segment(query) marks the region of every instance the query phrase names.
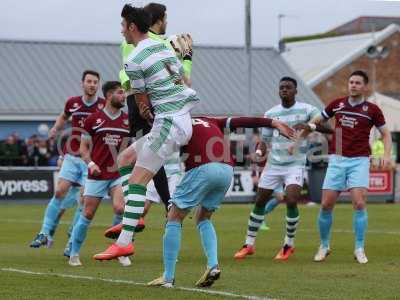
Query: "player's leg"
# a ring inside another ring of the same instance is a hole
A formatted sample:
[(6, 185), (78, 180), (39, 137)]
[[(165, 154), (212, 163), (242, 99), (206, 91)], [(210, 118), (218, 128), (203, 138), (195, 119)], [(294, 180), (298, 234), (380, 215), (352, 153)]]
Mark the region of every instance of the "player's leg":
[(111, 259), (121, 256), (128, 251), (123, 250), (132, 248), (132, 240), (134, 232), (139, 220), (143, 213), (146, 193), (146, 187), (149, 182), (163, 165), (167, 158), (179, 149), (180, 146), (186, 144), (190, 139), (192, 132), (192, 126), (190, 114), (186, 114), (177, 116), (161, 118), (155, 118), (152, 129), (148, 136), (144, 136), (132, 145), (134, 149), (136, 161), (134, 168), (131, 175), (128, 180), (129, 186), (128, 194), (123, 221), (123, 228), (115, 244), (109, 247), (105, 252), (95, 255), (95, 259)]
[(94, 180), (88, 179), (86, 181), (84, 195), (84, 206), (81, 214), (78, 220), (73, 229), (71, 239), (72, 243), (70, 255), (70, 259), (69, 264), (73, 266), (77, 266), (81, 264), (79, 260), (79, 256), (80, 250), (85, 239), (87, 234), (88, 229), (102, 198), (106, 195), (109, 187), (109, 180)]
[[(47, 246), (49, 249), (52, 245), (54, 241), (54, 236), (59, 223), (61, 219), (65, 213), (67, 209), (69, 209), (73, 207), (78, 203), (79, 191), (79, 187), (77, 186), (72, 185), (69, 190), (63, 201), (61, 203), (61, 207), (59, 211), (58, 215), (55, 221), (54, 226), (50, 231), (50, 235), (48, 237), (48, 242)], [(68, 230), (68, 236), (69, 238), (72, 231), (72, 223)]]
[[(117, 215), (123, 215), (125, 203), (122, 188), (120, 183), (120, 179), (118, 179), (113, 181), (110, 185), (110, 194), (112, 201), (114, 214)], [(118, 259), (122, 266), (126, 267), (131, 265), (131, 261), (130, 261), (129, 257), (118, 257)]]
[(285, 195), (283, 189), (283, 187), (281, 186), (274, 190), (273, 197), (273, 198), (269, 200), (265, 206), (265, 217), (263, 222), (260, 228), (262, 230), (269, 230), (269, 226), (267, 226), (267, 215), (271, 213), (280, 203), (284, 203), (285, 201)]
[(314, 258), (316, 262), (324, 261), (330, 252), (330, 246), (331, 228), (333, 220), (333, 209), (340, 192), (346, 189), (346, 167), (343, 163), (343, 160), (339, 157), (332, 155), (329, 160), (328, 168), (325, 177), (322, 189), (321, 209), (318, 218), (318, 224), (320, 236), (320, 246)]
[(62, 178), (59, 178), (56, 186), (56, 190), (54, 195), (48, 204), (46, 208), (41, 229), (39, 233), (31, 243), (29, 247), (37, 248), (47, 244), (49, 238), (47, 238), (50, 234), (52, 229), (55, 228), (56, 221), (61, 207), (61, 203), (68, 191), (72, 183), (69, 181)]
[(168, 179), (166, 175), (164, 167), (162, 167), (156, 174), (153, 179), (155, 188), (157, 191), (165, 207), (166, 211), (168, 210), (168, 206), (170, 198), (170, 192), (168, 183)]
[(368, 216), (366, 208), (367, 192), (367, 188), (353, 188), (350, 190), (350, 194), (353, 204), (353, 210), (354, 208), (353, 217), (353, 230), (355, 234), (355, 249), (354, 253), (355, 257), (359, 263), (363, 264), (368, 262), (364, 249), (365, 245), (365, 236), (367, 228), (368, 222)]
[(172, 287), (175, 277), (175, 268), (177, 259), (179, 254), (181, 239), (182, 221), (189, 211), (192, 208), (197, 206), (208, 189), (204, 181), (207, 176), (201, 176), (201, 170), (199, 166), (187, 172), (180, 183), (177, 187), (174, 195), (171, 201), (171, 207), (168, 213), (163, 240), (163, 252), (164, 272), (162, 276), (148, 283), (149, 286), (159, 286)]
[(287, 260), (294, 251), (294, 242), (299, 221), (300, 218), (297, 203), (299, 202), (301, 193), (302, 185), (302, 179), (299, 179), (299, 182), (295, 183), (286, 181), (286, 206), (287, 210), (286, 217), (286, 234), (284, 240), (283, 246), (279, 252), (274, 259), (281, 260)]
[(212, 285), (215, 280), (219, 279), (221, 272), (218, 261), (217, 240), (217, 235), (211, 220), (211, 216), (215, 210), (219, 208), (221, 202), (224, 198), (226, 193), (230, 186), (233, 175), (233, 168), (227, 164), (217, 163), (210, 163), (203, 166), (206, 170), (209, 191), (204, 197), (199, 207), (196, 212), (197, 227), (200, 235), (203, 251), (207, 258), (207, 266), (206, 270), (199, 280), (197, 281), (196, 286), (203, 287), (208, 287)]
[(365, 254), (364, 246), (365, 242), (365, 235), (367, 230), (368, 220), (368, 216), (366, 208), (367, 196), (367, 189), (369, 186), (369, 160), (366, 156), (365, 158), (348, 158), (347, 161), (348, 165), (347, 172), (347, 187), (349, 188), (353, 206), (353, 228), (355, 235), (355, 248), (354, 255), (357, 261), (362, 264), (367, 263), (368, 260)]
[[(164, 160), (156, 155), (152, 155), (152, 151), (148, 149), (141, 151), (147, 139), (146, 135), (126, 149), (119, 157), (118, 161), (120, 170), (126, 171), (130, 165), (135, 165), (131, 174), (127, 173), (122, 177), (122, 185), (124, 194), (125, 206), (122, 224), (122, 229), (115, 243), (104, 251), (93, 257), (98, 260), (105, 260), (114, 259), (121, 256), (127, 256), (132, 255), (134, 251), (132, 242), (136, 227), (143, 213), (146, 193), (146, 187), (148, 183), (161, 166)], [(146, 153), (144, 154), (141, 161), (147, 168), (138, 165), (137, 161), (142, 153)]]
[(76, 180), (77, 183), (80, 187), (79, 192), (80, 190), (80, 195), (77, 208), (76, 208), (73, 219), (70, 225), (68, 230), (68, 234), (69, 238), (66, 245), (64, 249), (63, 255), (70, 258), (70, 254), (72, 246), (72, 234), (73, 228), (78, 221), (82, 212), (84, 204), (84, 196), (83, 198), (85, 184), (87, 179), (88, 173), (88, 169), (86, 164), (81, 158), (76, 158), (75, 162), (76, 170), (75, 174), (77, 175)]
[(262, 223), (264, 219), (265, 207), (266, 203), (271, 197), (275, 188), (281, 184), (281, 178), (274, 173), (276, 173), (274, 169), (265, 168), (260, 178), (257, 192), (254, 206), (252, 211), (249, 216), (247, 232), (244, 246), (237, 252), (235, 253), (234, 257), (238, 259), (246, 258), (245, 257), (254, 253), (254, 247), (257, 234)]
[(84, 188), (80, 186), (79, 191), (79, 198), (77, 202), (78, 203), (76, 208), (74, 214), (72, 221), (68, 229), (68, 240), (64, 249), (63, 255), (66, 257), (70, 257), (71, 248), (72, 244), (72, 232), (74, 227), (78, 221), (82, 212), (84, 204), (83, 194)]

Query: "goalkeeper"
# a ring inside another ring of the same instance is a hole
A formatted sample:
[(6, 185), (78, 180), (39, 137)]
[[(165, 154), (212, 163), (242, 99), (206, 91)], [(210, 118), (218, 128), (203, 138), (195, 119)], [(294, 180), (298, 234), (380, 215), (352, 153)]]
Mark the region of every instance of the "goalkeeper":
[[(158, 3), (150, 3), (143, 8), (152, 15), (152, 19), (150, 29), (148, 34), (151, 39), (164, 42), (168, 48), (174, 49), (179, 59), (182, 61), (185, 74), (188, 78), (190, 78), (192, 66), (192, 56), (193, 52), (192, 47), (192, 40), (189, 34), (184, 34), (175, 36), (170, 40), (165, 39), (164, 36), (166, 32), (167, 21), (166, 6)], [(131, 137), (139, 138), (149, 132), (151, 127), (146, 120), (141, 117), (133, 94), (131, 94), (129, 79), (123, 68), (119, 74), (121, 84), (127, 92), (127, 102), (130, 127), (130, 133)], [(153, 178), (155, 187), (167, 210), (170, 193), (168, 187), (168, 182), (164, 168), (163, 166)], [(123, 63), (124, 63), (133, 50), (135, 45), (129, 44), (124, 40), (121, 45), (121, 50)], [(121, 174), (124, 178), (127, 174)]]

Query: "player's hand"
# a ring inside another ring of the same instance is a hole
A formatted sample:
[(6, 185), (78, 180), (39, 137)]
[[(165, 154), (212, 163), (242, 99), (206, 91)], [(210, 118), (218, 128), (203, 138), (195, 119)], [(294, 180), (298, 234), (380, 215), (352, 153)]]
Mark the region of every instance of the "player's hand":
[(272, 127), (273, 127), (279, 130), (280, 134), (288, 138), (289, 139), (294, 140), (295, 138), (295, 133), (294, 129), (290, 127), (285, 123), (281, 122), (277, 120), (272, 120)]
[(150, 123), (148, 124), (152, 124), (154, 120), (154, 117), (149, 106), (142, 102), (139, 102), (138, 105), (140, 115)]
[(101, 174), (101, 171), (98, 165), (97, 164), (93, 164), (89, 169), (89, 173), (95, 176), (97, 176)]
[(293, 155), (295, 153), (296, 143), (293, 143), (288, 146), (288, 151), (289, 155)]
[(55, 138), (58, 132), (58, 130), (54, 127), (53, 127), (49, 130), (48, 134), (49, 138)]
[(177, 54), (179, 56), (183, 59), (187, 59), (191, 60), (191, 59), (193, 55), (193, 41), (190, 35), (186, 33), (184, 34), (177, 35), (172, 37), (170, 42), (172, 46)]
[(311, 129), (308, 124), (302, 123), (298, 124), (297, 124), (293, 126), (293, 130), (294, 128), (297, 132), (298, 131), (302, 130), (311, 131)]
[(391, 158), (389, 157), (385, 157), (385, 156), (380, 159), (380, 163), (379, 167), (384, 170), (389, 170), (391, 166)]
[(57, 158), (57, 167), (60, 169), (62, 165), (63, 161), (64, 160), (62, 156), (59, 156), (58, 160)]

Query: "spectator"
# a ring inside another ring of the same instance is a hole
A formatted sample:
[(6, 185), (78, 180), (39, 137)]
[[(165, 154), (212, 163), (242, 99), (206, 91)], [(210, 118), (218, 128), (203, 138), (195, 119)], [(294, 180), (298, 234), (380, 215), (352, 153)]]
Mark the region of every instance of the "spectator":
[(14, 135), (9, 135), (6, 140), (0, 143), (0, 165), (4, 166), (11, 165), (16, 165), (19, 163), (20, 159), (20, 148)]

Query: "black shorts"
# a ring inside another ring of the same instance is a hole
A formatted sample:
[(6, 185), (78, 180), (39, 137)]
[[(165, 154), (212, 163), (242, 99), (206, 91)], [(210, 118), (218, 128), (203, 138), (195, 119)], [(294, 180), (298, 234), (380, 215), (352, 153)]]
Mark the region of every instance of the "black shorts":
[(129, 120), (130, 137), (136, 137), (139, 132), (139, 136), (142, 136), (150, 132), (151, 128), (151, 127), (146, 120), (142, 118), (139, 112), (138, 106), (137, 106), (134, 95), (131, 95), (127, 97), (128, 114)]

